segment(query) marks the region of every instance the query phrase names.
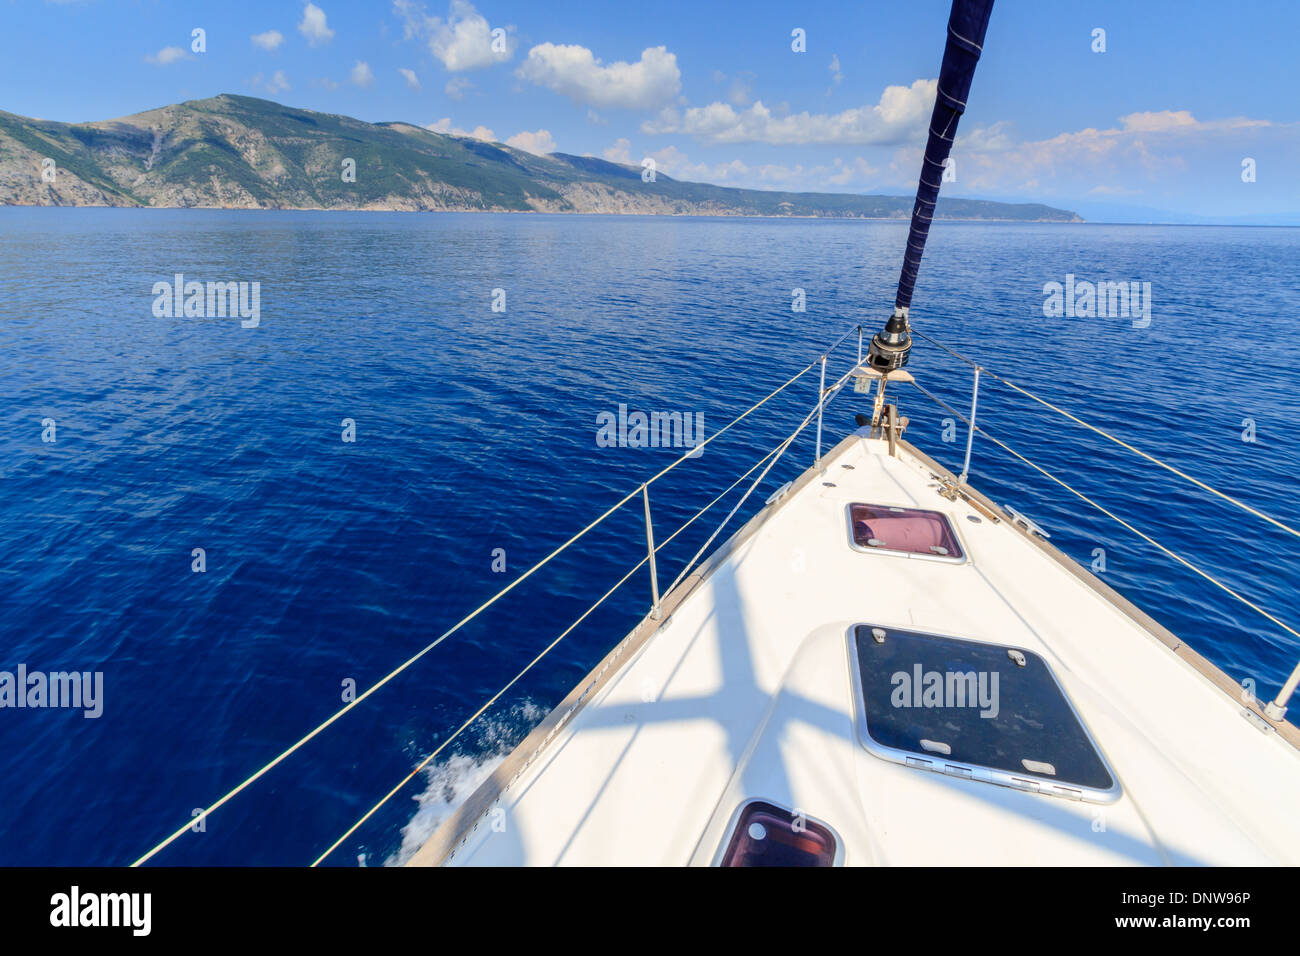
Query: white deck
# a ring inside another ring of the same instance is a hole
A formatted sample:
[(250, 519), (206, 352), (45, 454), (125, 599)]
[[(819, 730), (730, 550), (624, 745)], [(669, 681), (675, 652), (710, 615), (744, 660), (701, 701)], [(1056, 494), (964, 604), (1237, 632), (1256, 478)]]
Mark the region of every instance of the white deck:
[[(671, 618), (561, 730), (501, 796), (494, 820), (484, 819), (447, 862), (496, 865), (706, 865), (713, 862), (739, 804), (757, 798), (800, 810), (837, 833), (846, 865), (931, 865), (1300, 864), (1300, 753), (1273, 731), (1264, 731), (1243, 715), (1243, 706), (1006, 522), (969, 522), (970, 504), (941, 497), (931, 469), (904, 449), (891, 459), (885, 442), (858, 437), (826, 463), (825, 476), (794, 493), (677, 608)], [(858, 623), (910, 628), (1034, 650), (1047, 661), (1123, 787), (1119, 801), (1103, 806), (972, 781), (892, 763), (867, 752), (855, 729), (848, 629)], [(969, 560), (959, 565), (850, 549), (845, 508), (852, 501), (942, 510), (951, 516)]]

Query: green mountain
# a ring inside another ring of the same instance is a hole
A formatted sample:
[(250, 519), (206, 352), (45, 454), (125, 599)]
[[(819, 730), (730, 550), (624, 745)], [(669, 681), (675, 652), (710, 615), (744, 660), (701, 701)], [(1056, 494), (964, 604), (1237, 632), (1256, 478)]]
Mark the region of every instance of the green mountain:
[[(439, 133), (402, 122), (373, 124), (343, 116), (292, 108), (262, 99), (227, 94), (156, 109), (115, 120), (74, 124), (35, 120), (0, 111), (0, 204), (252, 208), (529, 211), (600, 213), (908, 218), (911, 197), (760, 191), (678, 181), (659, 173), (655, 182), (643, 182), (641, 168), (560, 153), (538, 156), (505, 145)], [(1081, 221), (1075, 213), (1038, 204), (1014, 204), (961, 199), (940, 199), (937, 215), (953, 219)], [(355, 163), (355, 182), (346, 177), (347, 159)]]

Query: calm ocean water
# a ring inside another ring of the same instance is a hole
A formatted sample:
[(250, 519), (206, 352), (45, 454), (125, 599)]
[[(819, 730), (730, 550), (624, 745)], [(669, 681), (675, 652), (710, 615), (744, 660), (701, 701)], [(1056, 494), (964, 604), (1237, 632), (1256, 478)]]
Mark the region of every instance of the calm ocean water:
[[(905, 223), (487, 215), (21, 209), (0, 211), (0, 669), (103, 671), (103, 716), (64, 710), (0, 710), (0, 864), (128, 863), (341, 706), (345, 680), (366, 688), (671, 460), (673, 450), (597, 447), (596, 415), (618, 409), (701, 412), (711, 433), (799, 369), (857, 321), (876, 328), (892, 305)], [(1291, 481), (1300, 463), (1299, 229), (939, 223), (932, 235), (915, 297), (915, 325), (1067, 408), (1293, 525), (1300, 521)], [(329, 729), (158, 857), (169, 864), (309, 863), (645, 553), (640, 508), (630, 507)], [(1285, 619), (1296, 620), (1300, 556), (1293, 540), (990, 382), (981, 390), (980, 419), (995, 435)], [(1056, 545), (1086, 565), (1104, 548), (1107, 580), (1224, 669), (1270, 697), (1300, 653), (1285, 634), (978, 437), (971, 481), (1041, 523)], [(329, 863), (378, 865), (399, 857), (642, 616), (650, 598), (644, 570), (568, 638), (429, 774), (422, 774), (332, 855)], [(655, 529), (663, 538), (789, 433), (817, 395), (812, 374), (654, 487)], [(245, 330), (237, 319), (155, 318), (152, 287), (178, 272), (190, 279), (260, 282), (260, 326)], [(1043, 317), (1044, 282), (1082, 279), (1151, 282), (1153, 320)], [(964, 430), (945, 443), (943, 412), (908, 390), (909, 438), (950, 466), (960, 466)], [(970, 370), (921, 341), (912, 368), (924, 386), (965, 408)], [(799, 440), (732, 526), (812, 461), (811, 433)], [(663, 554), (660, 579), (669, 581), (714, 527), (702, 521)], [(825, 418), (829, 444), (851, 430), (861, 397), (841, 394)], [(791, 312), (793, 288), (805, 289), (807, 312)], [(206, 572), (191, 571), (194, 548), (206, 551)], [(830, 367), (839, 375), (854, 356), (850, 345)], [(493, 289), (506, 290), (506, 312), (493, 312)], [(342, 441), (343, 419), (355, 421), (356, 442)]]

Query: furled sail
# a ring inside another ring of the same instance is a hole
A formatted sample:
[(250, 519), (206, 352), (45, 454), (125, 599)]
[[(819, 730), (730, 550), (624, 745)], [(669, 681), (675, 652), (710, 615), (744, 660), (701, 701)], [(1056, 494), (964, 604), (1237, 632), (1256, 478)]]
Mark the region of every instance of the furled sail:
[(954, 0), (949, 19), (946, 43), (937, 85), (937, 91), (896, 298), (895, 310), (885, 329), (873, 339), (869, 359), (871, 364), (884, 369), (900, 367), (906, 363), (910, 342), (907, 317), (929, 229), (934, 213), (945, 167), (956, 133), (959, 120), (964, 111), (993, 5), (993, 0)]

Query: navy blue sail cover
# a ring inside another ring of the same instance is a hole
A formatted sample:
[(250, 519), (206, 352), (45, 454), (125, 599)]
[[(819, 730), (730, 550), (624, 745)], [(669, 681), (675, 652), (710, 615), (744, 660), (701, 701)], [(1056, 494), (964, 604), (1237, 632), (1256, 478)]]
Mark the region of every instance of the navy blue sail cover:
[(938, 80), (938, 87), (896, 299), (896, 307), (909, 309), (919, 268), (940, 188), (945, 161), (949, 155), (960, 118), (965, 108), (975, 69), (980, 56), (994, 0), (953, 0), (944, 54)]

